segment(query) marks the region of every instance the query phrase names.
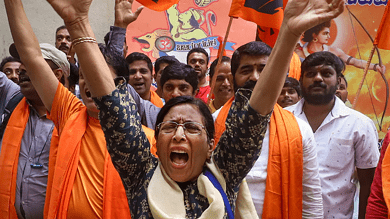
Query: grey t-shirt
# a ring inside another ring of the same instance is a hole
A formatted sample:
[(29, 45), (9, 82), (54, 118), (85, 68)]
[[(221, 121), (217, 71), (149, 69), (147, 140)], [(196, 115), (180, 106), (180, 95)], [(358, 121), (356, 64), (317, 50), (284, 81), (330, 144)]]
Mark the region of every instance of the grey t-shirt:
[(20, 93), (20, 87), (12, 81), (8, 79), (4, 73), (0, 71), (0, 125), (3, 119), (2, 116), (7, 103), (8, 103), (10, 99), (19, 93)]

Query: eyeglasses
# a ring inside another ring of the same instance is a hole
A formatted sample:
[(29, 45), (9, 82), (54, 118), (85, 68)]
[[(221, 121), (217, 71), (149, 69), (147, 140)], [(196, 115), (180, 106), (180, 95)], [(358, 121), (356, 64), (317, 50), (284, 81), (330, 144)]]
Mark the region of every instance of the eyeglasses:
[(178, 126), (182, 126), (186, 135), (188, 134), (191, 135), (200, 135), (203, 128), (205, 131), (205, 127), (201, 124), (196, 122), (187, 122), (180, 124), (173, 121), (168, 121), (166, 122), (161, 122), (161, 123), (157, 125), (157, 129), (161, 132), (159, 133), (167, 134), (171, 134), (175, 132), (176, 132)]

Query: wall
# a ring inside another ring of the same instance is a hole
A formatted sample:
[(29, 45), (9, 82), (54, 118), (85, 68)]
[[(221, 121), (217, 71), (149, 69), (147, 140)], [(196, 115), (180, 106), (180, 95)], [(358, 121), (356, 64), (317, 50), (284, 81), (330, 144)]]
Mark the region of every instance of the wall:
[[(27, 16), (38, 39), (40, 43), (49, 43), (54, 45), (55, 41), (55, 29), (63, 24), (62, 20), (45, 0), (22, 0)], [(114, 24), (114, 12), (115, 0), (106, 1), (108, 0), (94, 0), (91, 6), (90, 13), (90, 21), (98, 42), (102, 42), (105, 35), (109, 30), (109, 26)], [(13, 42), (4, 5), (4, 1), (0, 1), (0, 60), (6, 56), (9, 56), (8, 47)]]

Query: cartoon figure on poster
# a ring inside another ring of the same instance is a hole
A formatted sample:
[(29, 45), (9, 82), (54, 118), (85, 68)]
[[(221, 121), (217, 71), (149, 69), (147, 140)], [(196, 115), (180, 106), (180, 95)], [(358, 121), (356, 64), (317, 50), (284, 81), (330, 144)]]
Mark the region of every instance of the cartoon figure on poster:
[[(362, 29), (353, 27), (348, 21), (348, 14), (344, 14), (344, 19), (339, 18), (333, 21), (325, 22), (306, 31), (303, 35), (300, 43), (295, 51), (302, 59), (315, 52), (324, 51), (328, 51), (333, 53), (346, 63), (346, 69), (344, 74), (348, 82), (348, 100), (354, 100), (356, 96), (358, 88), (364, 73), (363, 69), (366, 68), (368, 56), (372, 47), (372, 43)], [(390, 124), (390, 119), (389, 114), (386, 110), (382, 123), (381, 120), (386, 104), (385, 100), (386, 96), (386, 87), (380, 76), (374, 72), (383, 73), (387, 79), (390, 72), (385, 72), (389, 67), (389, 52), (382, 49), (382, 67), (377, 64), (376, 56), (369, 66), (369, 73), (365, 78), (362, 91), (357, 102), (355, 109), (371, 118), (377, 126), (379, 138), (383, 138), (386, 130)], [(372, 35), (376, 34), (376, 29), (380, 20), (382, 13), (370, 13), (370, 18), (367, 18), (367, 12), (363, 13), (357, 9), (361, 9), (362, 5), (356, 5), (355, 7), (358, 12), (359, 17), (366, 19), (365, 22), (375, 24), (371, 26), (366, 25), (368, 30)], [(371, 9), (376, 11), (384, 9), (378, 8)]]
[(137, 37), (133, 37), (134, 41), (135, 40), (144, 46), (140, 49), (146, 54), (150, 54), (153, 58), (157, 59), (158, 57), (166, 55), (164, 54), (166, 53), (160, 54), (160, 50), (155, 46), (156, 40), (162, 37), (171, 37), (170, 32), (169, 30), (161, 29), (156, 29), (155, 31), (147, 33), (141, 36)]
[[(331, 52), (336, 55), (348, 65), (351, 65), (360, 69), (364, 69), (367, 63), (367, 61), (355, 58), (345, 53), (342, 49), (332, 46), (327, 45), (329, 41), (330, 37), (330, 33), (331, 21), (329, 21), (318, 25), (304, 32), (302, 40), (304, 43), (302, 47), (296, 49), (296, 53), (302, 58), (305, 58), (311, 54), (315, 52), (323, 51), (327, 51)], [(378, 64), (371, 63), (368, 70), (373, 70), (377, 71), (381, 73), (385, 72), (385, 66), (380, 67)]]
[[(168, 55), (174, 56), (184, 63), (186, 61), (180, 53), (187, 52), (194, 47), (203, 47), (210, 55), (210, 49), (206, 46), (199, 44), (193, 44), (185, 43), (181, 44), (180, 42), (191, 42), (207, 38), (208, 36), (212, 36), (211, 23), (215, 25), (216, 18), (214, 13), (212, 11), (208, 11), (205, 15), (203, 10), (191, 8), (181, 13), (179, 11), (176, 4), (170, 8), (166, 11), (170, 29), (171, 36), (177, 45), (174, 51), (167, 52), (167, 56)], [(205, 32), (201, 27), (204, 23), (206, 22), (208, 33)]]
[[(205, 38), (212, 35), (210, 20), (215, 26), (215, 15), (212, 11), (208, 11), (205, 18), (204, 11), (198, 9), (190, 8), (186, 11), (180, 14), (177, 8), (177, 5), (174, 5), (166, 11), (168, 18), (170, 27), (170, 31), (173, 38), (176, 42), (186, 42)], [(206, 21), (207, 26), (208, 30), (208, 34), (202, 29), (199, 27)], [(210, 17), (211, 14), (211, 19), (207, 19)]]
[[(141, 50), (156, 59), (162, 56), (166, 56), (167, 55), (176, 57), (181, 62), (186, 63), (186, 56), (187, 52), (196, 47), (202, 47), (210, 54), (210, 48), (218, 50), (219, 44), (218, 39), (217, 41), (218, 36), (213, 36), (212, 27), (216, 25), (216, 16), (214, 12), (210, 10), (207, 11), (192, 7), (188, 8), (182, 12), (179, 11), (177, 3), (170, 8), (166, 12), (169, 29), (158, 29), (140, 36), (132, 38), (144, 46)], [(195, 3), (197, 7), (206, 7), (217, 0), (196, 0)], [(228, 42), (226, 49), (233, 51), (232, 46), (236, 43)], [(204, 23), (206, 27), (206, 30), (203, 29)]]

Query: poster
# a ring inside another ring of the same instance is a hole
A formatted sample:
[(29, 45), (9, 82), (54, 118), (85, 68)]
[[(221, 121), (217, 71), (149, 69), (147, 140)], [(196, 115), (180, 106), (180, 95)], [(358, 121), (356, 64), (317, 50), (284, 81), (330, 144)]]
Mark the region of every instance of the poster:
[[(211, 54), (211, 62), (216, 58), (219, 45), (218, 36), (224, 37), (229, 21), (228, 13), (230, 8), (231, 0), (180, 0), (178, 4), (163, 12), (156, 12), (146, 8), (142, 12), (137, 21), (129, 25), (127, 32), (127, 41), (129, 48), (129, 53), (137, 51), (147, 54), (153, 62), (160, 56), (173, 55), (185, 64), (188, 51), (195, 47), (201, 46)], [(328, 46), (337, 47), (349, 55), (367, 61), (373, 44), (363, 29), (349, 14), (346, 8), (342, 15), (332, 21)], [(385, 83), (379, 74), (374, 71), (369, 71), (362, 89), (355, 109), (370, 117), (374, 122), (378, 130), (380, 121), (385, 107), (386, 91)], [(374, 39), (388, 0), (346, 0), (346, 4), (362, 23)], [(231, 57), (234, 50), (247, 42), (255, 40), (257, 24), (240, 19), (234, 19), (226, 47), (227, 55)], [(353, 103), (360, 82), (364, 73), (363, 69), (348, 65), (344, 73), (348, 83), (349, 101)], [(385, 77), (388, 81), (390, 77), (390, 51), (380, 50), (383, 63), (386, 67)], [(382, 124), (382, 131), (378, 131), (379, 138), (383, 138), (390, 124), (390, 109), (388, 109)], [(379, 63), (376, 53), (373, 58), (372, 63)], [(133, 10), (139, 7), (140, 3), (134, 3)]]
[[(330, 29), (330, 33), (331, 37), (328, 45), (336, 47), (344, 51), (347, 55), (364, 60), (368, 60), (373, 44), (368, 36), (363, 29), (353, 17), (349, 13), (346, 8), (341, 16), (335, 19)], [(380, 74), (374, 71), (370, 70), (367, 75), (357, 102), (355, 109), (371, 118), (374, 122), (378, 130), (379, 138), (383, 139), (390, 125), (390, 111), (388, 106), (382, 125), (382, 130), (379, 132), (379, 124), (385, 107), (386, 93), (386, 86)], [(383, 0), (347, 0), (346, 3), (350, 10), (360, 21), (375, 40), (376, 32), (379, 27), (381, 20), (387, 1)], [(347, 64), (344, 74), (348, 82), (348, 100), (353, 103), (360, 83), (364, 74), (364, 70)], [(386, 68), (385, 78), (388, 82), (390, 78), (390, 50), (380, 50), (382, 61)], [(378, 57), (375, 52), (372, 63), (378, 63)]]
[[(164, 12), (158, 12), (145, 8), (135, 22), (129, 25), (126, 37), (129, 49), (129, 53), (137, 51), (142, 52), (149, 56), (153, 62), (161, 56), (167, 55), (174, 56), (181, 62), (186, 63), (186, 55), (193, 47), (203, 47), (211, 56), (211, 62), (216, 58), (219, 46), (218, 37), (224, 37), (225, 35), (229, 20), (228, 14), (230, 9), (231, 0), (182, 0)], [(256, 24), (240, 19), (234, 19), (231, 29), (228, 41), (225, 48), (228, 56), (231, 56), (235, 49), (247, 42), (255, 40)], [(133, 11), (141, 5), (135, 1)]]

